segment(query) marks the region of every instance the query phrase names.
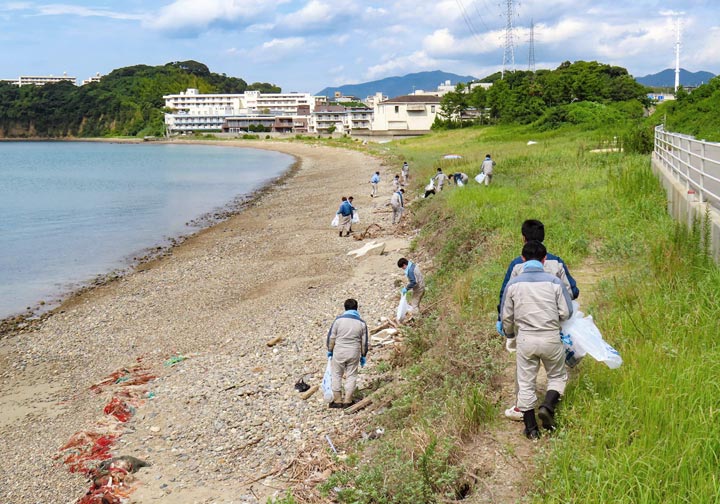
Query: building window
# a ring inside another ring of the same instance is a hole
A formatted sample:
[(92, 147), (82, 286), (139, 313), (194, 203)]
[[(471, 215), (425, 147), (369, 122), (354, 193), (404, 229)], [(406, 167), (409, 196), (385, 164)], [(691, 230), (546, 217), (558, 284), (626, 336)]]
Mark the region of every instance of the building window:
[(431, 105), (431, 113), (435, 113), (435, 105)]
[(395, 113), (399, 113), (399, 106), (396, 105), (394, 108), (395, 109)]

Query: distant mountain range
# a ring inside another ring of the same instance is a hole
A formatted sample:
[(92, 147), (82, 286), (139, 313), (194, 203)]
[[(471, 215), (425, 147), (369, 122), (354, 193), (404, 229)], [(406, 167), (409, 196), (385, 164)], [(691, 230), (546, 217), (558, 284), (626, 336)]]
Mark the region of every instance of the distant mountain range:
[[(675, 69), (666, 69), (660, 72), (636, 78), (636, 81), (646, 86), (653, 87), (674, 87), (675, 77)], [(691, 72), (681, 68), (680, 71), (680, 84), (684, 86), (698, 86), (703, 83), (706, 83), (716, 75), (706, 71)]]
[(415, 90), (433, 91), (448, 79), (453, 86), (461, 82), (465, 83), (478, 79), (471, 76), (462, 76), (441, 71), (430, 71), (409, 74), (401, 77), (392, 77), (365, 83), (339, 86), (340, 87), (325, 87), (315, 95), (332, 97), (337, 90), (346, 96), (354, 96), (362, 100), (379, 92), (391, 98), (398, 96), (411, 94)]

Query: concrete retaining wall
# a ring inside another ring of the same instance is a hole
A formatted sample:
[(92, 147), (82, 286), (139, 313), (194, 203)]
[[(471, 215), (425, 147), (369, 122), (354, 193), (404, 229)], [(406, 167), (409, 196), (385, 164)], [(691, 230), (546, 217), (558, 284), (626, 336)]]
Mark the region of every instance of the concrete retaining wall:
[(709, 208), (712, 253), (716, 262), (720, 265), (720, 212), (706, 202), (701, 202), (695, 192), (689, 192), (685, 184), (678, 181), (653, 153), (652, 164), (653, 172), (657, 175), (666, 191), (668, 200), (668, 212), (677, 220), (691, 226), (694, 219), (703, 219)]

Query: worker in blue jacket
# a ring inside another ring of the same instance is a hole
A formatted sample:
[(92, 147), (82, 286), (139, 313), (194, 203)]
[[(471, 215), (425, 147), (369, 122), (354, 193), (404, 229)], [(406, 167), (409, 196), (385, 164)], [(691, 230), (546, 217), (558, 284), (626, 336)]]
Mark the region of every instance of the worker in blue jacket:
[(347, 197), (343, 196), (341, 200), (341, 204), (338, 211), (335, 213), (340, 216), (339, 229), (339, 236), (342, 237), (345, 230), (347, 236), (349, 236), (352, 222), (352, 218), (353, 208), (352, 204), (349, 202)]

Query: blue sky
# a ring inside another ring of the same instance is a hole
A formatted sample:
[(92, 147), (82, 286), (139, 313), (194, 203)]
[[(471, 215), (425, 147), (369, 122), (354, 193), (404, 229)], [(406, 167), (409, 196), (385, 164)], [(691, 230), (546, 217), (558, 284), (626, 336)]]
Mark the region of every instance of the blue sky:
[[(242, 78), (249, 82), (273, 82), (287, 91), (318, 92), (322, 87), (362, 82), (426, 70), (439, 70), (481, 77), (501, 69), (506, 20), (501, 0), (182, 0), (68, 1), (60, 3), (0, 0), (0, 78), (15, 78), (20, 75), (60, 75), (65, 72), (82, 80), (92, 75), (135, 64), (158, 65), (173, 61), (194, 59), (208, 65), (212, 71)], [(515, 60), (517, 69), (527, 69), (530, 19), (534, 21), (536, 68), (553, 68), (565, 60), (595, 60), (625, 67), (636, 77), (674, 67), (675, 18), (681, 16), (683, 32), (681, 66), (691, 71), (706, 70), (720, 74), (720, 4), (718, 0), (686, 1), (523, 0), (517, 4), (514, 20)]]

